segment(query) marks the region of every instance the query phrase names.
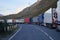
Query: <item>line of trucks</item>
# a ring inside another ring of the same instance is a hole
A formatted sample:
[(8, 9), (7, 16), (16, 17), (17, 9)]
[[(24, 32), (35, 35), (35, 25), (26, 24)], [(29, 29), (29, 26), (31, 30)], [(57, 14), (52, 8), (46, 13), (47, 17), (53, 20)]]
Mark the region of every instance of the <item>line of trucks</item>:
[[(1, 19), (0, 22), (0, 30), (6, 30), (7, 28), (7, 26), (19, 24), (36, 24), (41, 25), (47, 27), (52, 28), (52, 14), (50, 13), (43, 13), (35, 17), (31, 18), (27, 18), (15, 19), (7, 19), (5, 20)], [(58, 25), (57, 30), (60, 30), (60, 25), (59, 27), (60, 23), (58, 21)], [(59, 19), (58, 18), (58, 20), (59, 20)], [(8, 29), (9, 29), (9, 28), (8, 27)]]

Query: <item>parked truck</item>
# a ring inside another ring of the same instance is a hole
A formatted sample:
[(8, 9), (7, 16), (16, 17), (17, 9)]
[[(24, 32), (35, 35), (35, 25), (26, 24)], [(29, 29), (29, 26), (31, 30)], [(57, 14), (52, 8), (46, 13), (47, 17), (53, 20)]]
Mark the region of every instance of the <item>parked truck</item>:
[(38, 16), (32, 18), (32, 23), (35, 24), (39, 24), (38, 17)]
[(42, 25), (43, 27), (44, 21), (44, 13), (43, 13), (39, 15), (38, 18), (39, 25)]
[(29, 24), (30, 22), (30, 18), (24, 18), (24, 22), (25, 24)]
[(21, 19), (15, 19), (15, 23), (18, 24), (23, 24), (24, 23), (24, 19), (23, 18)]
[(44, 16), (44, 26), (51, 28), (52, 26), (52, 14), (50, 13), (45, 13)]

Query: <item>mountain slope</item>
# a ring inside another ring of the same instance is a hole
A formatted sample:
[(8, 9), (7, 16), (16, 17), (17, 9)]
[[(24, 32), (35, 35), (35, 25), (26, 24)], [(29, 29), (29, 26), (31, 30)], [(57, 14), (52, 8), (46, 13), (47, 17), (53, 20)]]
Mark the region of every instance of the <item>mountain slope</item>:
[(1, 13), (0, 16), (3, 16)]
[(2, 17), (5, 18), (22, 18), (29, 17), (33, 17), (38, 15), (44, 12), (50, 8), (53, 6), (51, 5), (55, 5), (57, 1), (58, 0), (40, 0), (42, 1), (38, 1), (29, 7), (26, 8), (22, 11), (17, 14), (15, 14)]

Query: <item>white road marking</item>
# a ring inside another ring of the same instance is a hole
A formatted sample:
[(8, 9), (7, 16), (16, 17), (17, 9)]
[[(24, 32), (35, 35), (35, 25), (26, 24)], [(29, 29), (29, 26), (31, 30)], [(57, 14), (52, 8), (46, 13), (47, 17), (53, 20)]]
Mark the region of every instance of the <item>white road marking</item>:
[[(49, 34), (47, 33), (41, 29), (40, 29), (36, 27), (34, 27), (44, 33), (47, 37), (49, 37), (50, 40), (54, 40), (51, 36), (47, 35)], [(22, 26), (19, 30), (18, 28), (18, 31), (12, 36), (7, 40), (11, 40), (22, 28)]]
[(41, 29), (40, 29), (36, 27), (34, 27), (44, 33), (47, 37), (49, 37), (50, 40), (54, 40), (51, 36), (47, 35), (49, 34), (47, 33)]
[(14, 34), (7, 40), (11, 40), (22, 28), (23, 27), (20, 27), (15, 34)]

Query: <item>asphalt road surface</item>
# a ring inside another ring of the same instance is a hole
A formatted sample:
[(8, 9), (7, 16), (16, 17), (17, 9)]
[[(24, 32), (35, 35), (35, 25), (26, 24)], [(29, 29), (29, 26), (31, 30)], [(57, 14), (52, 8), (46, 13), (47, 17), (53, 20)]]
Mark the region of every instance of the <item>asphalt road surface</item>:
[(56, 32), (56, 30), (55, 29), (51, 29), (41, 26), (28, 24), (19, 24), (19, 28), (20, 27), (18, 31), (7, 40), (60, 40), (60, 32)]

